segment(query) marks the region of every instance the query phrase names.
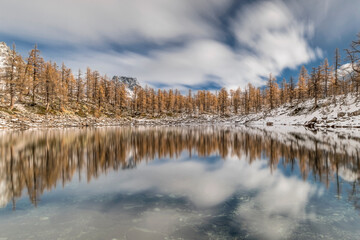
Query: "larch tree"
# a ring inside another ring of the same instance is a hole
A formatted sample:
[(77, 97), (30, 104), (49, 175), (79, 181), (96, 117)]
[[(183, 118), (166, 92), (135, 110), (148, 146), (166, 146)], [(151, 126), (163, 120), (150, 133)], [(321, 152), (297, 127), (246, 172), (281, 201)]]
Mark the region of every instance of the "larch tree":
[(228, 93), (225, 88), (222, 88), (219, 92), (218, 98), (218, 102), (220, 110), (220, 114), (223, 116), (224, 116), (226, 112), (227, 114), (228, 108)]
[(351, 67), (353, 72), (350, 77), (352, 78), (352, 82), (354, 82), (355, 87), (357, 95), (359, 93), (360, 71), (360, 32), (357, 36), (358, 38), (352, 42), (349, 49), (346, 49), (347, 55), (347, 59), (349, 59), (351, 64)]
[(155, 116), (155, 114), (159, 112), (158, 106), (159, 108), (158, 100), (158, 96), (157, 98), (156, 93), (154, 89), (152, 87), (150, 91), (150, 96), (152, 104), (152, 108), (151, 106), (152, 111), (152, 115)]
[(44, 65), (44, 74), (43, 79), (44, 85), (44, 94), (46, 107), (46, 111), (50, 111), (49, 110), (54, 101), (56, 94), (57, 79), (58, 80), (56, 73), (57, 73), (55, 68), (54, 70), (53, 64), (50, 62), (46, 62)]
[(326, 98), (328, 95), (328, 85), (330, 77), (331, 71), (331, 69), (328, 62), (327, 58), (325, 58), (324, 63), (322, 67), (324, 88), (324, 97)]
[(338, 47), (335, 51), (334, 64), (334, 79), (333, 90), (333, 94), (335, 97), (338, 93), (339, 83), (339, 78), (338, 71), (340, 66), (341, 60), (341, 59)]
[(92, 92), (92, 88), (93, 84), (92, 85), (93, 79), (93, 75), (91, 70), (88, 66), (87, 68), (86, 73), (86, 81), (85, 85), (86, 91), (86, 96), (87, 102), (90, 102), (92, 98), (93, 94)]
[(119, 100), (119, 105), (121, 112), (122, 113), (126, 111), (127, 110), (128, 102), (128, 98), (126, 88), (127, 87), (123, 84), (120, 85)]
[(35, 105), (36, 103), (36, 96), (40, 82), (40, 74), (41, 76), (44, 61), (42, 57), (40, 57), (40, 52), (35, 43), (34, 49), (31, 50), (28, 59), (27, 69), (29, 72), (32, 78), (31, 88), (32, 100), (32, 104)]
[(274, 77), (272, 77), (272, 74), (270, 74), (268, 79), (267, 86), (268, 90), (267, 99), (271, 110), (272, 109), (276, 106), (277, 97), (278, 87), (278, 86)]
[(314, 108), (317, 108), (318, 104), (318, 99), (320, 90), (320, 86), (321, 80), (323, 76), (322, 75), (322, 68), (319, 66), (317, 69), (315, 68), (312, 69), (311, 78), (311, 92), (314, 99)]
[(186, 106), (187, 112), (188, 114), (192, 114), (193, 110), (193, 105), (192, 92), (190, 88), (188, 91), (187, 102)]
[(158, 109), (159, 114), (162, 114), (164, 110), (165, 101), (164, 100), (163, 91), (160, 90), (162, 89), (158, 89), (157, 97)]
[(77, 104), (80, 104), (82, 102), (83, 96), (83, 83), (81, 70), (79, 68), (77, 77), (76, 82), (76, 98), (77, 100), (76, 99)]
[(256, 97), (256, 90), (255, 86), (253, 86), (250, 82), (248, 85), (248, 103), (249, 111), (255, 111), (256, 105), (255, 107)]
[(150, 88), (147, 86), (145, 87), (146, 103), (146, 113), (153, 113), (152, 109), (153, 107), (153, 100), (154, 100), (152, 96), (152, 88)]
[(98, 114), (100, 113), (103, 107), (106, 108), (105, 101), (106, 97), (105, 99), (106, 82), (105, 77), (104, 79), (103, 77), (99, 79), (97, 87), (96, 99), (97, 105), (97, 110)]
[(352, 42), (349, 49), (346, 49), (348, 59), (350, 60), (352, 69), (358, 74), (360, 74), (360, 33), (356, 36), (358, 36), (358, 39), (353, 41)]
[(61, 66), (60, 75), (60, 96), (61, 94), (60, 108), (63, 109), (63, 105), (66, 105), (68, 100), (68, 81), (67, 70), (65, 65), (64, 62), (63, 62)]
[(17, 91), (18, 97), (18, 99), (16, 99), (20, 102), (23, 102), (24, 98), (24, 96), (28, 94), (29, 88), (29, 81), (30, 83), (29, 75), (25, 73), (26, 69), (26, 64), (21, 55), (18, 55), (18, 60), (16, 66), (16, 71), (17, 87), (18, 93)]
[(5, 82), (6, 92), (8, 93), (10, 101), (10, 110), (12, 110), (14, 106), (14, 103), (18, 88), (18, 76), (16, 73), (18, 67), (18, 63), (21, 61), (18, 54), (17, 55), (15, 44), (13, 44), (12, 48), (9, 55), (6, 57), (5, 62)]
[(293, 76), (291, 76), (289, 81), (288, 88), (289, 103), (292, 104), (295, 97), (295, 85)]
[(100, 75), (98, 71), (94, 71), (92, 75), (92, 81), (93, 79), (92, 86), (92, 100), (95, 105), (96, 103), (99, 98), (99, 84), (100, 86), (99, 81)]
[(308, 88), (307, 86), (306, 86), (309, 81), (309, 78), (308, 73), (305, 67), (303, 65), (302, 67), (299, 75), (297, 87), (298, 97), (298, 101), (304, 101)]
[(241, 92), (240, 88), (237, 88), (234, 92), (233, 90), (232, 99), (233, 109), (235, 114), (238, 114), (240, 106), (241, 100)]
[(287, 83), (285, 78), (284, 77), (282, 83), (281, 81), (280, 94), (280, 104), (283, 105), (286, 101), (287, 103), (287, 98), (288, 94), (287, 90), (288, 88)]
[(174, 93), (172, 89), (170, 89), (167, 95), (166, 104), (167, 112), (171, 112), (172, 113), (174, 109), (175, 99)]
[(243, 94), (242, 100), (243, 104), (244, 114), (247, 115), (248, 115), (250, 111), (249, 96), (249, 90), (250, 89), (246, 88)]

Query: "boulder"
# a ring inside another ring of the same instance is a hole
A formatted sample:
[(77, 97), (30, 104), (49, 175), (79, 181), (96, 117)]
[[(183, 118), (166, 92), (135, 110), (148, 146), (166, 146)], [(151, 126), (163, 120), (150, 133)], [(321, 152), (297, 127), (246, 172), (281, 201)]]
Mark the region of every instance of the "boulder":
[(353, 112), (352, 112), (347, 115), (351, 116), (359, 116), (360, 114), (360, 110), (358, 110)]
[(339, 112), (337, 115), (338, 118), (344, 117), (346, 114), (345, 112)]
[(273, 126), (273, 122), (268, 122), (267, 121), (266, 126)]
[(308, 122), (312, 122), (310, 123), (316, 123), (317, 122), (317, 118), (315, 116), (313, 119)]
[(304, 125), (305, 126), (309, 128), (314, 128), (316, 123), (317, 123), (317, 118), (315, 117), (309, 121), (305, 122)]

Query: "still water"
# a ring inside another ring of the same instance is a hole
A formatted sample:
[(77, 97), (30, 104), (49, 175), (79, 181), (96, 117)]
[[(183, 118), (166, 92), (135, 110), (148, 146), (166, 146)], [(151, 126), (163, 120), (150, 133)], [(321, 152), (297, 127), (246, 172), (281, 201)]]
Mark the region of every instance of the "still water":
[(338, 132), (311, 132), (301, 128), (279, 129), (270, 127), (265, 129), (234, 127), (116, 127), (112, 128), (50, 130), (8, 131), (0, 132), (0, 239), (110, 239), (295, 239), (360, 239), (360, 194), (359, 190), (360, 156), (360, 133), (356, 131)]

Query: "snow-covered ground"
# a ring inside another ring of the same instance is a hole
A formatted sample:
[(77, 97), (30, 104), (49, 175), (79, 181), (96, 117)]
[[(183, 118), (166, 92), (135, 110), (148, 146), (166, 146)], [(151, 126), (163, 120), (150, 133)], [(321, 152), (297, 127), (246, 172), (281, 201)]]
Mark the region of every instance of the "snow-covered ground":
[(143, 125), (221, 125), (226, 126), (230, 125), (267, 126), (307, 126), (311, 125), (316, 128), (360, 128), (360, 103), (356, 94), (350, 94), (347, 96), (338, 96), (335, 98), (322, 99), (318, 101), (318, 107), (314, 108), (313, 100), (309, 100), (302, 103), (290, 105), (286, 104), (270, 111), (266, 110), (258, 113), (254, 113), (246, 115), (240, 114), (227, 117), (220, 117), (219, 115), (205, 114), (180, 114), (171, 117), (161, 116), (157, 118), (148, 117), (138, 118), (140, 117), (133, 118), (129, 117), (123, 118), (97, 118), (91, 117), (83, 118), (76, 115), (39, 115), (19, 104), (14, 104), (17, 111), (12, 114), (0, 111), (0, 128), (32, 128), (43, 127), (86, 126)]
[(9, 47), (3, 42), (0, 42), (0, 90), (3, 90), (5, 86), (4, 82), (1, 80), (1, 76), (4, 74), (5, 64), (6, 57), (7, 57), (10, 51)]
[(318, 102), (318, 107), (314, 109), (314, 100), (309, 100), (302, 103), (290, 105), (289, 103), (275, 109), (245, 116), (239, 116), (231, 117), (231, 120), (240, 123), (251, 125), (264, 125), (268, 124), (273, 125), (306, 125), (310, 122), (313, 122), (315, 127), (360, 127), (360, 103), (359, 98), (354, 94), (350, 94), (347, 96), (338, 96), (335, 98), (330, 97), (326, 99), (320, 99)]
[(5, 63), (5, 59), (8, 53), (9, 53), (9, 49), (5, 43), (4, 42), (0, 42), (0, 72), (3, 68)]

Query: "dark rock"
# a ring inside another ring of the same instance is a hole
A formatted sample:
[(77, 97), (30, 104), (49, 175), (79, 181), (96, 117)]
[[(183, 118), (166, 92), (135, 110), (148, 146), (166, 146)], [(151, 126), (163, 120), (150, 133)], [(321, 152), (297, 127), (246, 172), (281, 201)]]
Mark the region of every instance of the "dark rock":
[(355, 111), (347, 114), (349, 115), (347, 116), (351, 116), (349, 117), (354, 116), (359, 116), (360, 114), (360, 110)]
[(268, 122), (267, 121), (266, 126), (273, 126), (273, 122)]
[(309, 128), (314, 128), (316, 123), (317, 123), (317, 119), (315, 116), (313, 119), (309, 121), (304, 123), (305, 126)]
[(317, 122), (317, 118), (315, 116), (313, 119), (308, 122), (312, 122), (310, 123), (316, 123)]
[(305, 108), (299, 107), (295, 109), (288, 115), (292, 116), (296, 115)]
[(344, 112), (339, 112), (337, 115), (338, 118), (343, 117), (347, 114)]

